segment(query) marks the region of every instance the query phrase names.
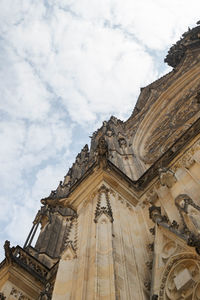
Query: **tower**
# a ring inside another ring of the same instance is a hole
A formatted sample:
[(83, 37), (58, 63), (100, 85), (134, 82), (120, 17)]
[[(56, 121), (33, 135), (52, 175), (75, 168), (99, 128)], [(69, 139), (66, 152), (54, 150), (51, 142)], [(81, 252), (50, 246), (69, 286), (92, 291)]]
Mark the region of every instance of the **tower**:
[[(21, 299), (86, 300), (127, 299), (134, 300), (157, 299), (161, 300), (200, 299), (200, 143), (200, 25), (184, 33), (180, 41), (171, 47), (165, 60), (173, 68), (171, 72), (142, 89), (135, 108), (129, 119), (125, 123), (113, 117), (92, 135), (90, 148), (86, 145), (77, 156), (75, 162), (55, 191), (41, 201), (42, 205), (34, 220), (32, 228), (23, 248), (19, 246), (11, 248), (9, 242), (5, 242), (5, 259), (0, 266), (0, 299)], [(37, 230), (41, 230), (35, 246), (31, 244)]]

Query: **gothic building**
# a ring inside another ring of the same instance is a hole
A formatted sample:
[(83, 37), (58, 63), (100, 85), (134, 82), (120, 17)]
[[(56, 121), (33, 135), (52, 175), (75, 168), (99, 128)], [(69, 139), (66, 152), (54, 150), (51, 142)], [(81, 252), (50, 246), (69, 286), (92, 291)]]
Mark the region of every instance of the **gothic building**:
[[(49, 196), (41, 200), (42, 205), (35, 218), (32, 228), (23, 248), (19, 246), (11, 247), (9, 242), (5, 241), (5, 258), (0, 265), (0, 299), (52, 300), (104, 300), (108, 299), (137, 300), (156, 299), (163, 300), (200, 299), (200, 26), (198, 22), (196, 27), (188, 30), (176, 44), (171, 47), (164, 61), (174, 68), (171, 72), (142, 89), (132, 114), (128, 120), (123, 122), (113, 116), (92, 135), (90, 148), (86, 145), (77, 156), (76, 160), (56, 190), (51, 192)], [(32, 246), (32, 241), (37, 230), (41, 230), (36, 244)]]

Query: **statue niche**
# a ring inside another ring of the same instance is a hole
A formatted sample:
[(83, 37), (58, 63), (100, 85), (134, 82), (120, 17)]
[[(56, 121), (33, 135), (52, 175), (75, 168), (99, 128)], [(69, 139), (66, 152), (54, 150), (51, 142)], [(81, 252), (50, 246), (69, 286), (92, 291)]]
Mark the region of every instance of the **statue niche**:
[(175, 202), (183, 222), (184, 227), (193, 233), (200, 234), (200, 207), (194, 203), (192, 199), (186, 194), (180, 194), (180, 195), (176, 197)]

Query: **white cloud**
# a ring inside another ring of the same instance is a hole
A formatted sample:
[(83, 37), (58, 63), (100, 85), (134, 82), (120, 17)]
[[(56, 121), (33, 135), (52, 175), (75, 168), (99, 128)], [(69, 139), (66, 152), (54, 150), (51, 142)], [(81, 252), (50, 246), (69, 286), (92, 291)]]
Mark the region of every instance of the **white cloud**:
[(40, 206), (39, 199), (49, 194), (50, 190), (55, 188), (58, 181), (62, 179), (73, 158), (74, 151), (78, 152), (83, 140), (87, 140), (86, 131), (90, 134), (101, 121), (113, 114), (121, 118), (126, 118), (132, 110), (139, 93), (139, 88), (151, 82), (164, 72), (164, 68), (156, 69), (159, 64), (154, 60), (164, 51), (190, 26), (194, 25), (199, 17), (200, 3), (196, 0), (187, 1), (175, 0), (162, 1), (154, 0), (143, 0), (139, 1), (125, 0), (94, 1), (82, 0), (50, 0), (46, 1), (36, 0), (2, 0), (0, 4), (0, 115), (1, 119), (0, 130), (0, 138), (1, 142), (0, 153), (1, 167), (0, 171), (1, 189), (0, 201), (5, 210), (0, 212), (1, 236), (1, 242), (7, 238), (11, 239), (13, 243), (22, 243), (27, 233), (36, 210)]

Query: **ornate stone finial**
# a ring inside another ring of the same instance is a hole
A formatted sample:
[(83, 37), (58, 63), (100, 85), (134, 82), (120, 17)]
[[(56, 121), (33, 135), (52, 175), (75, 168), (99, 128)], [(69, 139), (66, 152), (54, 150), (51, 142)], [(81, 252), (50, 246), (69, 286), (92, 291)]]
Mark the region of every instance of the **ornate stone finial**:
[(96, 149), (97, 153), (97, 162), (98, 162), (100, 166), (105, 167), (106, 167), (107, 163), (108, 153), (108, 145), (104, 137), (102, 135), (99, 139), (98, 144)]
[(154, 223), (158, 223), (162, 222), (163, 216), (162, 218), (161, 211), (161, 207), (158, 207), (154, 205), (152, 205), (149, 209), (149, 214), (150, 220), (151, 218)]
[(160, 168), (159, 171), (159, 176), (161, 185), (166, 186), (170, 189), (177, 180), (175, 176), (174, 172), (169, 169), (165, 168)]

